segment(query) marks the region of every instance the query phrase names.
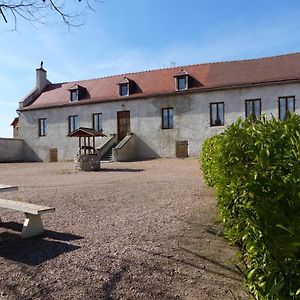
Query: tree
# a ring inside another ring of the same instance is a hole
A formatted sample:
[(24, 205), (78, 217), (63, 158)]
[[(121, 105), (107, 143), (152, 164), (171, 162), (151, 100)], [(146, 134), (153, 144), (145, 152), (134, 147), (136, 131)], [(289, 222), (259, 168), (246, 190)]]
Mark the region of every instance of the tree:
[(83, 24), (83, 20), (84, 12), (88, 9), (92, 9), (89, 1), (98, 2), (98, 0), (77, 0), (74, 2), (81, 2), (79, 11), (75, 8), (75, 4), (66, 3), (62, 0), (0, 0), (0, 16), (5, 23), (12, 23), (15, 30), (17, 27), (17, 23), (18, 19), (24, 19), (34, 24), (35, 23), (45, 24), (49, 21), (49, 17), (54, 14), (58, 16), (60, 19), (68, 28), (81, 26)]

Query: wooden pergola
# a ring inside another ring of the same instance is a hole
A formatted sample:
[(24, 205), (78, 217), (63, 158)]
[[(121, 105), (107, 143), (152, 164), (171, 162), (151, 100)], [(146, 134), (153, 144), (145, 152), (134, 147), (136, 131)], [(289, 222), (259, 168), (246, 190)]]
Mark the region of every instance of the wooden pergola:
[(78, 137), (79, 139), (79, 154), (96, 154), (95, 142), (95, 138), (98, 137), (105, 137), (106, 135), (101, 131), (97, 131), (91, 128), (79, 127), (79, 128), (75, 130), (68, 135), (70, 137)]

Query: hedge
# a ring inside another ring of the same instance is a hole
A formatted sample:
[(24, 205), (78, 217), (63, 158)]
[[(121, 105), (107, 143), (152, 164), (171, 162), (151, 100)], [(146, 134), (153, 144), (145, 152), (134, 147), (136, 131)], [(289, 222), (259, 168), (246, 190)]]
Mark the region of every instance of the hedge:
[(243, 270), (249, 290), (255, 299), (300, 299), (300, 116), (292, 115), (284, 122), (274, 119), (268, 120), (264, 118), (255, 122), (249, 119), (239, 120), (227, 128), (224, 133), (213, 137), (204, 142), (201, 156), (203, 173), (207, 184), (215, 187), (217, 192), (219, 213), (224, 229), (224, 233), (228, 240), (240, 247), (240, 256), (245, 266)]

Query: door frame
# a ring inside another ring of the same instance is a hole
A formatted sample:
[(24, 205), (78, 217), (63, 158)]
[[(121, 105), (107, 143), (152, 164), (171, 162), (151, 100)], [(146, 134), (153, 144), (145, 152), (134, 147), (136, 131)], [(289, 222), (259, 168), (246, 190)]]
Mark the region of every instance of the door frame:
[[(128, 132), (125, 133), (128, 134), (126, 133), (130, 132), (130, 110), (126, 110), (122, 111), (117, 111), (117, 136), (118, 140), (120, 140), (124, 138), (127, 135), (124, 136), (120, 139), (120, 133), (121, 133), (120, 129), (121, 127), (119, 121), (121, 119), (120, 116), (122, 113), (127, 113), (128, 115), (127, 114), (127, 119), (129, 124), (129, 128)], [(121, 135), (122, 137), (122, 134)]]

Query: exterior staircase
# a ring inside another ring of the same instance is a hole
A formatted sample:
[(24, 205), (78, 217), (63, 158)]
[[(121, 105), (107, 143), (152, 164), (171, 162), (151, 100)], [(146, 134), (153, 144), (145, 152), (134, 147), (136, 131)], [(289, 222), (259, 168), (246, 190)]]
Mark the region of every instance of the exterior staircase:
[(112, 148), (115, 146), (113, 146), (109, 148), (101, 158), (101, 162), (111, 162), (113, 161)]

